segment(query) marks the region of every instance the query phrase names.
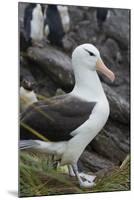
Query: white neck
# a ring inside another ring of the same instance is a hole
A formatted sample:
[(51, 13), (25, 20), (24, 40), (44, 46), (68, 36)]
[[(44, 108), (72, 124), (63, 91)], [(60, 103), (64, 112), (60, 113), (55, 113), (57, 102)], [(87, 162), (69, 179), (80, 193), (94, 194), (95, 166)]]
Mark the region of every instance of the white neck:
[(75, 82), (75, 86), (71, 94), (78, 96), (88, 101), (97, 101), (101, 99), (105, 99), (106, 97), (103, 89), (99, 78), (97, 72), (92, 70), (85, 70), (84, 71), (83, 66), (79, 66), (75, 67), (74, 65)]

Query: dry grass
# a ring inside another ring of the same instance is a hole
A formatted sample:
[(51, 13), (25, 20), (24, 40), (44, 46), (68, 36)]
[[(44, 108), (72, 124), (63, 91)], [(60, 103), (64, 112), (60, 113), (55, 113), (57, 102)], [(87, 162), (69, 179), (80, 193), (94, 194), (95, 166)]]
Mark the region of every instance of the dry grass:
[(48, 165), (46, 157), (42, 155), (35, 154), (24, 151), (20, 153), (20, 188), (19, 195), (20, 197), (37, 196), (42, 196), (60, 194), (66, 194), (83, 193), (92, 192), (113, 191), (119, 191), (130, 190), (130, 162), (128, 158), (128, 160), (122, 168), (117, 168), (111, 171), (106, 175), (100, 179), (98, 178), (96, 181), (96, 186), (91, 189), (80, 189), (77, 181), (75, 177), (70, 177), (62, 172), (58, 171), (55, 171), (50, 164)]

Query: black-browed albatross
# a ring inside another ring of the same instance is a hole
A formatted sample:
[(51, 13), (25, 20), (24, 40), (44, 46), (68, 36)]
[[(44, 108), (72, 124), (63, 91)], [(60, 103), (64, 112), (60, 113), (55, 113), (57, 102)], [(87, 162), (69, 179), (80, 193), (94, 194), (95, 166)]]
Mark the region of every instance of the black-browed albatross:
[[(104, 126), (108, 118), (109, 114), (109, 104), (103, 89), (99, 78), (96, 70), (100, 71), (113, 81), (115, 77), (113, 72), (105, 66), (96, 47), (91, 44), (84, 44), (79, 46), (73, 51), (72, 58), (72, 64), (74, 72), (75, 78), (75, 84), (74, 89), (70, 93), (52, 98), (48, 102), (40, 101), (33, 104), (23, 112), (21, 116), (20, 139), (20, 148), (24, 149), (26, 148), (30, 148), (50, 154), (56, 155), (60, 160), (61, 165), (66, 165), (71, 166), (78, 180), (81, 187), (91, 187), (92, 183), (87, 180), (83, 181), (78, 171), (77, 164), (79, 158), (82, 153), (87, 145), (88, 145)], [(33, 134), (33, 131), (40, 134), (45, 137), (49, 141), (44, 141), (35, 134)]]

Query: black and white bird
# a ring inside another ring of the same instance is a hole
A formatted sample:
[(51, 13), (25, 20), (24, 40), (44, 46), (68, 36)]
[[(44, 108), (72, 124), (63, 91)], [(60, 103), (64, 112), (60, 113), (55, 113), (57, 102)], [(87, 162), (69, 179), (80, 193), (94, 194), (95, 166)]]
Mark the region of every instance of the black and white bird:
[(33, 103), (38, 101), (36, 95), (34, 91), (34, 87), (36, 86), (36, 82), (32, 74), (28, 68), (27, 67), (27, 62), (26, 64), (22, 57), (21, 56), (20, 63), (20, 87), (19, 91), (20, 95), (20, 112), (23, 112), (27, 107)]
[(36, 84), (35, 78), (34, 77), (31, 72), (27, 67), (26, 63), (23, 62), (23, 60), (20, 60), (20, 86), (22, 86), (26, 89), (29, 90), (33, 90), (33, 89)]
[(68, 6), (57, 5), (57, 9), (58, 9), (60, 15), (63, 28), (65, 33), (67, 33), (69, 31), (70, 27), (70, 18), (68, 8)]
[(62, 47), (63, 46), (62, 41), (63, 38), (66, 32), (67, 33), (69, 31), (70, 25), (70, 19), (68, 11), (68, 7), (67, 6), (53, 5), (47, 5), (44, 12), (44, 31), (45, 35), (50, 42), (51, 44)]
[(43, 37), (44, 27), (44, 16), (42, 8), (40, 4), (31, 3), (25, 8), (24, 15), (24, 29), (25, 39), (29, 45), (33, 44), (37, 44), (37, 43), (42, 41), (44, 36)]
[[(68, 165), (73, 171), (77, 178), (81, 187), (87, 188), (93, 186), (93, 182), (91, 182), (86, 177), (84, 182), (82, 177), (86, 176), (86, 174), (83, 176), (78, 173), (77, 163), (81, 155), (85, 148), (93, 139), (100, 131), (104, 126), (107, 121), (110, 112), (109, 108), (109, 104), (105, 94), (96, 70), (100, 71), (108, 77), (112, 82), (115, 77), (113, 72), (105, 66), (96, 47), (91, 44), (84, 44), (79, 46), (73, 51), (72, 58), (72, 64), (74, 72), (75, 78), (75, 84), (74, 89), (70, 93), (49, 99), (47, 103), (43, 101), (38, 102), (33, 104), (24, 112), (21, 118), (20, 137), (20, 148), (23, 149), (31, 148), (35, 150), (54, 155), (60, 160), (61, 165)], [(43, 139), (39, 138), (36, 133), (38, 133), (43, 136)]]
[(22, 112), (32, 104), (38, 101), (38, 100), (34, 91), (33, 90), (25, 89), (22, 85), (20, 88), (20, 112)]

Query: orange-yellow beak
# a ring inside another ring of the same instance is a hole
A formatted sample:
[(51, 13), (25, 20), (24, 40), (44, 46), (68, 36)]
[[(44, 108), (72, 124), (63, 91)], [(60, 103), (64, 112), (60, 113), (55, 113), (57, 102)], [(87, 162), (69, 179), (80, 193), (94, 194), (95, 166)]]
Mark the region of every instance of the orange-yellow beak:
[(96, 65), (96, 69), (105, 75), (113, 82), (115, 78), (115, 76), (113, 72), (109, 69), (107, 67), (104, 63), (100, 57), (97, 61)]

